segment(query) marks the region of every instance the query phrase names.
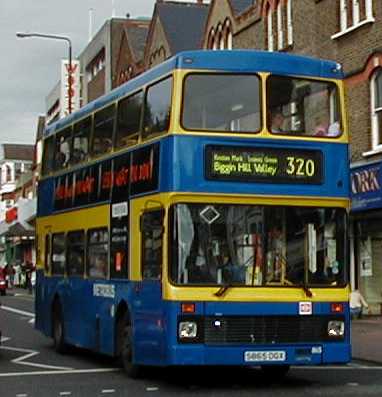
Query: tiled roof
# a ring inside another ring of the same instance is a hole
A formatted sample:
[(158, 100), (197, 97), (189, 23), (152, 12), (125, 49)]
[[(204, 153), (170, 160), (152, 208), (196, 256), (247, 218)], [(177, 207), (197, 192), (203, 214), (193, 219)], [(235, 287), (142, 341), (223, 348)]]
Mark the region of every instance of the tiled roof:
[(229, 0), (230, 2), (235, 15), (239, 15), (240, 14), (251, 6), (255, 4), (256, 2), (256, 0)]
[(146, 40), (149, 28), (149, 23), (141, 23), (139, 24), (130, 24), (126, 27), (126, 31), (128, 36), (129, 42), (134, 53), (136, 60), (139, 61), (143, 59)]
[(197, 49), (200, 48), (204, 28), (208, 13), (208, 4), (168, 2), (158, 2), (156, 5), (159, 18), (165, 31), (166, 36), (173, 54), (185, 50)]
[(18, 144), (2, 144), (3, 148), (3, 153), (4, 159), (13, 160), (26, 160), (33, 161), (34, 155), (34, 145)]

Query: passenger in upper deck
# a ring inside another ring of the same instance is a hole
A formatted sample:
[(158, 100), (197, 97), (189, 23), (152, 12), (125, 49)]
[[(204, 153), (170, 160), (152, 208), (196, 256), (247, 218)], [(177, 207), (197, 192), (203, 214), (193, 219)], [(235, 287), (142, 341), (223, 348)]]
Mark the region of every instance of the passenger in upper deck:
[(284, 131), (283, 127), (284, 121), (285, 120), (283, 115), (281, 111), (279, 110), (273, 110), (271, 114), (271, 132), (274, 132), (279, 133)]

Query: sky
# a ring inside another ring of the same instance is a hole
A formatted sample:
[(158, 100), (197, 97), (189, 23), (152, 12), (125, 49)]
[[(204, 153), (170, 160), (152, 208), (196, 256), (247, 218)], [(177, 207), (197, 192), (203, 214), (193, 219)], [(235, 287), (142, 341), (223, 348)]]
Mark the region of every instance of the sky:
[(33, 144), (35, 140), (38, 116), (45, 114), (45, 98), (58, 82), (60, 74), (60, 61), (68, 56), (68, 46), (66, 42), (39, 38), (28, 38), (20, 39), (16, 37), (16, 32), (33, 32), (69, 36), (72, 42), (73, 58), (80, 54), (87, 44), (89, 36), (89, 10), (93, 8), (93, 33), (96, 33), (107, 19), (111, 18), (114, 7), (116, 17), (125, 16), (128, 12), (131, 18), (143, 16), (151, 18), (156, 0), (0, 0), (0, 51), (2, 60), (0, 66), (0, 143), (24, 143)]

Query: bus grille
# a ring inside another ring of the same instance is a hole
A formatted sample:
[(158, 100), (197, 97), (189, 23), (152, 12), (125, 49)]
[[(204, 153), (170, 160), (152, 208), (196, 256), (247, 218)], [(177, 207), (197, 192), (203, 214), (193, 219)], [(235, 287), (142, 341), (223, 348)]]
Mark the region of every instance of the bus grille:
[(338, 342), (339, 338), (333, 339), (329, 339), (327, 331), (327, 322), (333, 319), (345, 321), (343, 317), (335, 316), (267, 316), (244, 317), (236, 316), (220, 316), (218, 317), (206, 317), (204, 323), (204, 340), (205, 344), (243, 344), (247, 343), (252, 345), (269, 344), (304, 343), (315, 343), (327, 341), (334, 341)]

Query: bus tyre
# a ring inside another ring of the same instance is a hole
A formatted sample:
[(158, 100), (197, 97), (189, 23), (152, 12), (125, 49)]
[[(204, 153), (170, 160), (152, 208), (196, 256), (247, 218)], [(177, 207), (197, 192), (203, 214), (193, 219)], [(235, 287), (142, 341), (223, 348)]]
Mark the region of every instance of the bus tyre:
[(267, 378), (274, 381), (281, 380), (286, 376), (291, 366), (287, 365), (263, 365), (265, 366), (261, 366), (261, 369), (266, 378)]
[(67, 346), (65, 342), (64, 331), (64, 326), (61, 306), (57, 303), (53, 312), (53, 336), (54, 346), (55, 350), (59, 353), (64, 354), (67, 352)]
[(126, 373), (130, 378), (135, 379), (139, 378), (141, 376), (142, 370), (141, 366), (133, 363), (133, 348), (132, 325), (126, 325), (124, 331), (121, 353), (121, 359), (123, 367)]

